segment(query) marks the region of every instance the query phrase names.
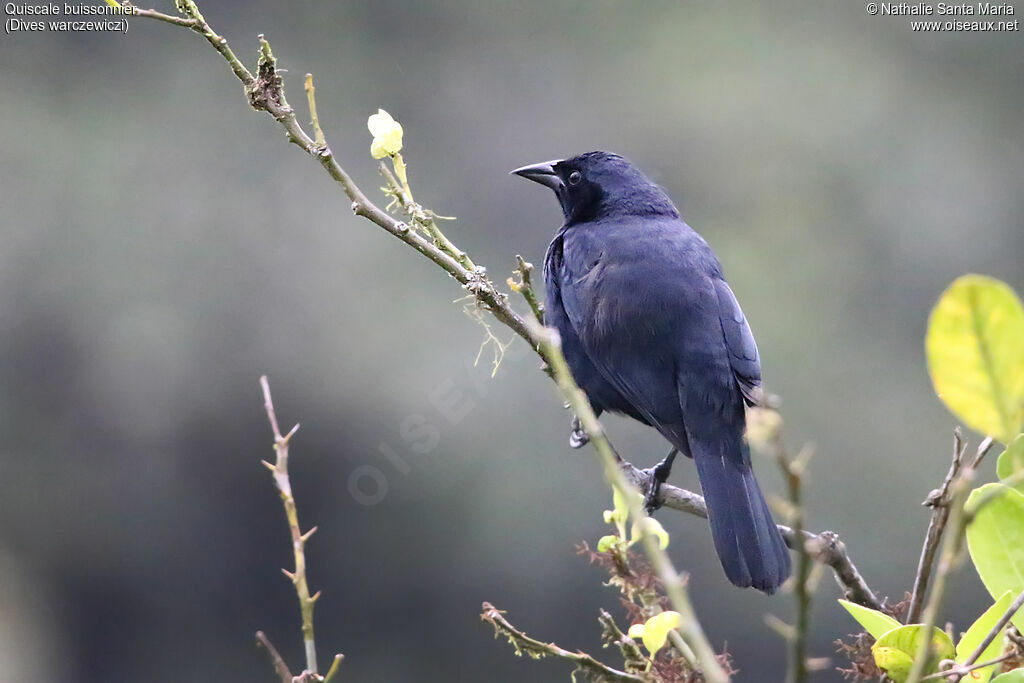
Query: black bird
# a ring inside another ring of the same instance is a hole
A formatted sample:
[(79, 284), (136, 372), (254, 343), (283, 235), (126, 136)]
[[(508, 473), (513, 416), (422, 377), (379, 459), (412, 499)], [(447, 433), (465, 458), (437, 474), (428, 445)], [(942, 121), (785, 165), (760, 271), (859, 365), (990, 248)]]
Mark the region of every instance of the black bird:
[(545, 256), (546, 324), (560, 332), (564, 354), (575, 378), (598, 413), (606, 410), (625, 414), (658, 430), (675, 448), (653, 471), (647, 503), (655, 504), (658, 486), (667, 479), (676, 450), (694, 459), (707, 506), (714, 545), (728, 579), (736, 585), (773, 593), (791, 573), (790, 557), (754, 475), (745, 438), (745, 402), (752, 405), (759, 401), (761, 380), (759, 356), (751, 330), (710, 246), (682, 220), (667, 194), (622, 156), (597, 150), (572, 158), (527, 166), (511, 172), (554, 190), (565, 218)]

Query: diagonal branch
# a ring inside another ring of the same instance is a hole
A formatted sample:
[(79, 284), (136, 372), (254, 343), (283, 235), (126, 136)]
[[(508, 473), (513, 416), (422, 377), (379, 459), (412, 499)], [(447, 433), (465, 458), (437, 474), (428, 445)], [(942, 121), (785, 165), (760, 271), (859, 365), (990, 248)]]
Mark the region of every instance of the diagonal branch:
[(963, 667), (969, 667), (977, 661), (1000, 632), (1020, 609), (1024, 606), (1024, 590), (1015, 599), (1007, 610), (993, 626), (982, 641), (971, 654), (963, 663)]
[(550, 656), (566, 660), (575, 664), (578, 669), (592, 676), (594, 680), (614, 682), (633, 682), (642, 683), (648, 680), (645, 676), (618, 670), (595, 659), (590, 655), (580, 651), (572, 652), (564, 649), (553, 643), (546, 643), (532, 638), (514, 627), (505, 617), (503, 612), (487, 602), (483, 602), (482, 607), (481, 619), (491, 624), (495, 631), (495, 636), (503, 634), (516, 649), (517, 653), (524, 653), (533, 658), (541, 658)]

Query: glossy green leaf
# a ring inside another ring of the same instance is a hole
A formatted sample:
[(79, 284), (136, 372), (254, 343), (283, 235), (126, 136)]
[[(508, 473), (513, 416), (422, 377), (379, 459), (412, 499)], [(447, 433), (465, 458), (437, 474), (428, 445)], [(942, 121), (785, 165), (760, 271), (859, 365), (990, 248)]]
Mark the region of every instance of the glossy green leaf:
[[(897, 683), (903, 683), (907, 678), (915, 656), (925, 637), (925, 627), (920, 624), (912, 624), (893, 629), (877, 639), (871, 650), (877, 666), (885, 671), (891, 679)], [(924, 670), (925, 675), (937, 672), (939, 663), (945, 659), (953, 659), (955, 655), (955, 647), (947, 634), (938, 628), (932, 627), (932, 650)]]
[(991, 683), (1024, 683), (1024, 669), (1019, 668), (1000, 675), (993, 679)]
[(615, 535), (605, 535), (600, 538), (597, 544), (597, 552), (607, 552), (619, 541), (619, 537)]
[[(1000, 479), (1005, 480), (1024, 470), (1024, 434), (1020, 434), (1014, 440), (1010, 442), (1006, 449), (999, 457), (997, 463), (997, 474)], [(1016, 483), (1015, 488), (1024, 493), (1024, 481)]]
[(925, 344), (929, 371), (937, 394), (957, 417), (973, 429), (991, 435), (1006, 443), (1019, 432), (1024, 421), (1024, 307), (1012, 288), (999, 280), (979, 275), (967, 275), (957, 279), (940, 297), (930, 316)]
[(903, 625), (898, 620), (884, 613), (843, 599), (837, 600), (850, 614), (873, 638), (878, 639), (888, 632)]
[[(983, 583), (993, 598), (999, 598), (1008, 591), (1017, 596), (1024, 588), (1024, 494), (997, 483), (990, 483), (975, 489), (968, 498), (966, 509), (971, 512), (977, 511), (966, 532), (968, 548), (974, 565)], [(1024, 629), (1024, 613), (1019, 612), (1012, 620), (1019, 629)]]
[[(971, 625), (961, 638), (956, 647), (956, 662), (961, 664), (966, 661), (994, 627), (1013, 602), (1014, 594), (1007, 591)], [(999, 656), (1001, 651), (1004, 631), (1002, 629), (975, 661), (979, 663), (992, 660)], [(970, 672), (963, 680), (973, 683), (987, 683), (994, 672), (995, 666), (991, 666), (981, 669), (976, 669)]]

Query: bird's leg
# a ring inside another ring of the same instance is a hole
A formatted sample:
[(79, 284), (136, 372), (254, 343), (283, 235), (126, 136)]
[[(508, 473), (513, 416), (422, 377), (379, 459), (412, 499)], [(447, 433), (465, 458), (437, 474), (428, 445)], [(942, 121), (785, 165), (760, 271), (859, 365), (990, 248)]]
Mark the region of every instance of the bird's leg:
[(589, 436), (583, 428), (578, 417), (574, 415), (571, 424), (571, 432), (569, 442), (570, 447), (574, 449), (581, 448), (589, 442), (590, 438)]
[(646, 512), (650, 515), (659, 508), (661, 504), (658, 500), (660, 485), (666, 481), (670, 473), (673, 461), (679, 450), (673, 447), (666, 457), (659, 463), (649, 470), (650, 476), (646, 489), (644, 502)]

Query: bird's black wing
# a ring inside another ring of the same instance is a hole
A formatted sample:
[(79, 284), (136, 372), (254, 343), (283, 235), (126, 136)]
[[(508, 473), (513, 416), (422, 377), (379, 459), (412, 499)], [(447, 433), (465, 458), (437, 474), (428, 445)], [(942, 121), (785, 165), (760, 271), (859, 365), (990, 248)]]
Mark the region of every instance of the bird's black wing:
[(717, 296), (721, 325), (728, 351), (731, 367), (744, 398), (749, 405), (758, 405), (762, 402), (761, 379), (761, 371), (757, 346), (751, 330), (736, 297), (727, 283), (721, 279), (715, 279), (714, 284)]
[(744, 395), (760, 382), (760, 370), (752, 334), (732, 293), (722, 279), (720, 267), (707, 245), (680, 221), (599, 224), (567, 241), (560, 288), (566, 315), (592, 365), (679, 450), (694, 459), (707, 505), (712, 535), (725, 572), (734, 584), (774, 592), (790, 572), (790, 558), (752, 471), (749, 450), (744, 440)]

